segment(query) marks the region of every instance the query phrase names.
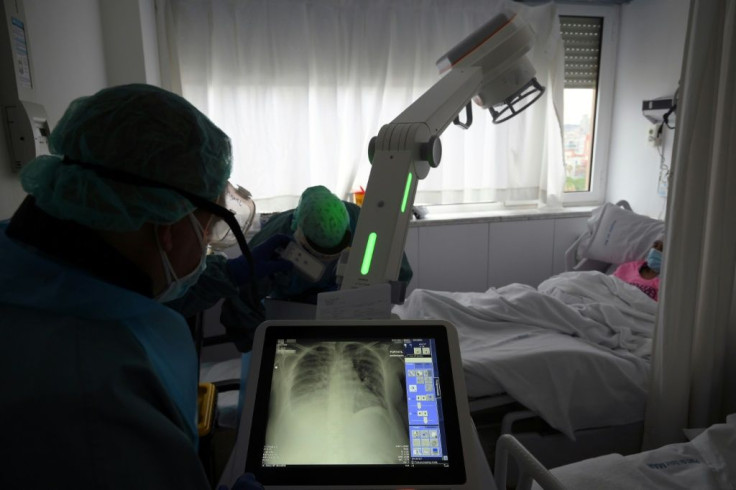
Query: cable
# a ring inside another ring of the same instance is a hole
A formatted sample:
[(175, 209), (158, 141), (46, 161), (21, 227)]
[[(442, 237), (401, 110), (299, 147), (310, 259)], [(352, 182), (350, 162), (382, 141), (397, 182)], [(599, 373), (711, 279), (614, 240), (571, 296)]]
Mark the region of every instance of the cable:
[[(658, 194), (662, 197), (666, 197), (669, 184), (670, 168), (665, 162), (664, 145), (662, 141), (657, 147), (657, 150), (660, 156), (659, 173), (657, 189)], [(660, 128), (665, 125), (661, 124)]]
[(672, 101), (672, 105), (668, 111), (663, 115), (663, 120), (665, 125), (670, 129), (675, 129), (675, 125), (670, 125), (669, 118), (671, 115), (676, 113), (678, 103), (679, 85), (673, 97)]
[(663, 120), (665, 125), (670, 129), (675, 129), (675, 125), (670, 125), (669, 120), (670, 115), (671, 115), (676, 112), (677, 104), (673, 103), (672, 107), (663, 115)]

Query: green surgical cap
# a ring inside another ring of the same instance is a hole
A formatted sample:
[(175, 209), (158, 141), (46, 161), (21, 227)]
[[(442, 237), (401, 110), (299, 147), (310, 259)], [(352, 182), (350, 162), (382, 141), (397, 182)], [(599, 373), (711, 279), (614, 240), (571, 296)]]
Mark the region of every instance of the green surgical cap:
[(178, 95), (150, 85), (132, 84), (104, 89), (91, 96), (79, 98), (72, 102), (50, 135), (49, 147), (52, 154), (34, 158), (22, 169), (21, 180), (24, 190), (35, 197), (38, 207), (57, 218), (71, 220), (96, 229), (119, 231), (137, 230), (145, 223), (169, 224), (177, 221), (194, 210), (195, 206), (174, 191), (116, 182), (76, 165), (62, 163), (63, 158), (116, 169), (170, 185), (214, 201), (223, 192), (231, 170), (231, 140), (193, 105)]
[(292, 227), (295, 231), (298, 227), (304, 235), (315, 245), (324, 249), (331, 249), (339, 245), (343, 240), (350, 224), (349, 215), (343, 202), (323, 185), (307, 188), (302, 194), (299, 203), (294, 212)]

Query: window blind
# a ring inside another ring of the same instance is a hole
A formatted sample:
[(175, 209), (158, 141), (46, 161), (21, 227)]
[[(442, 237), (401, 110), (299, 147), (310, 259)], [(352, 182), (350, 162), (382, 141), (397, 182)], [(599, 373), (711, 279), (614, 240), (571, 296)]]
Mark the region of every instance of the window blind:
[(596, 88), (598, 79), (603, 19), (597, 17), (560, 16), (561, 36), (564, 44), (565, 60), (565, 88)]

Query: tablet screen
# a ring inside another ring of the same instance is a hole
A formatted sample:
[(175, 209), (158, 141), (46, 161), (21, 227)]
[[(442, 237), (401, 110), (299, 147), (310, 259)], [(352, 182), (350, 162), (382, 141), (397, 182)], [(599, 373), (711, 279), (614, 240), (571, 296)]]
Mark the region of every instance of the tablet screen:
[(363, 483), (377, 485), (381, 484), (462, 483), (465, 476), (446, 333), (443, 326), (436, 325), (383, 328), (333, 325), (322, 327), (270, 327), (265, 336), (246, 466), (264, 484), (314, 485)]

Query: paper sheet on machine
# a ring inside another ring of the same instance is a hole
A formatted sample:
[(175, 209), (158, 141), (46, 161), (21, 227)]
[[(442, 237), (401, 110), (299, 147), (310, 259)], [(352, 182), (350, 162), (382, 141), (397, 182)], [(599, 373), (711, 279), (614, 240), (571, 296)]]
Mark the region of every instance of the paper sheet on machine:
[(316, 319), (387, 319), (391, 317), (391, 287), (387, 282), (355, 289), (351, 289), (319, 293), (318, 297)]

